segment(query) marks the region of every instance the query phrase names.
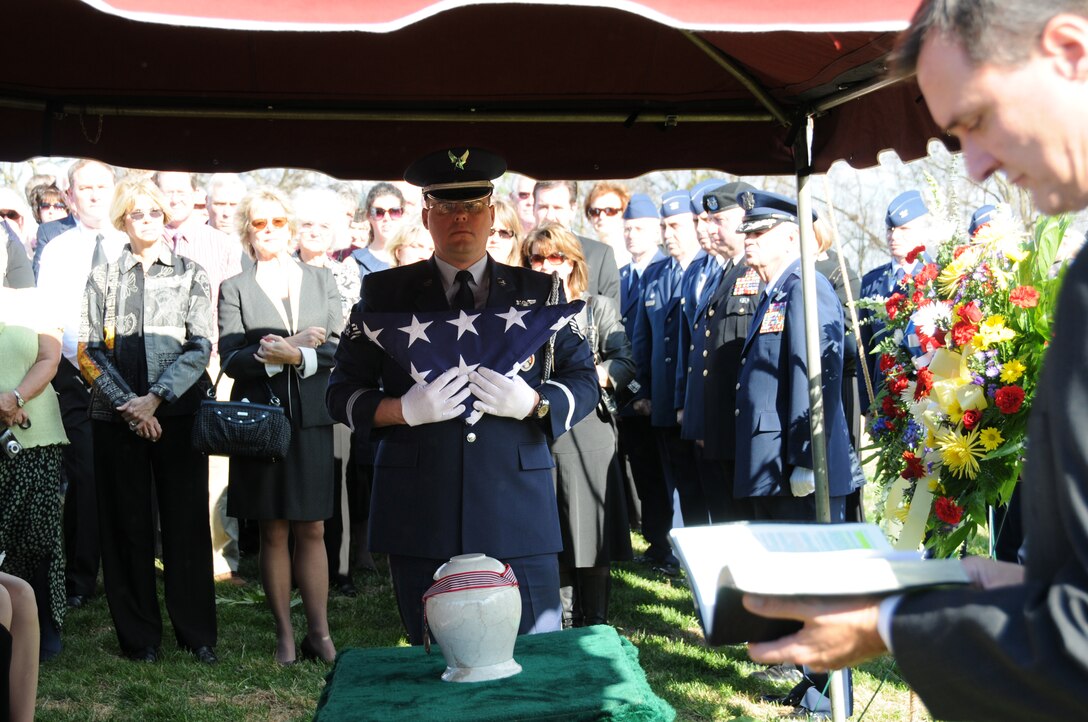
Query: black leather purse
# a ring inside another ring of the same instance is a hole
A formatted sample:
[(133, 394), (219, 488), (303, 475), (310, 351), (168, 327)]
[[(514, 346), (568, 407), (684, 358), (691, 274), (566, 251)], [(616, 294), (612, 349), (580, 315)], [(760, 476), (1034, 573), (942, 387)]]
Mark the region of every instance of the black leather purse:
[(214, 383), (207, 391), (207, 399), (202, 400), (195, 415), (191, 440), (193, 449), (203, 454), (260, 458), (276, 461), (284, 458), (288, 451), (291, 439), (291, 427), (278, 398), (269, 388), (270, 404), (260, 404), (247, 401), (216, 401), (216, 390), (225, 368), (234, 354), (232, 353), (223, 363)]

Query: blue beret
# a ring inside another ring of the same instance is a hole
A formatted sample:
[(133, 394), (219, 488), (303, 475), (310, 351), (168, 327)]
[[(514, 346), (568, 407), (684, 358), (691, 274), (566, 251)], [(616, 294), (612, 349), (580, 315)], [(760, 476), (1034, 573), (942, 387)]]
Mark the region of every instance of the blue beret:
[(688, 214), (692, 213), (691, 197), (688, 191), (684, 190), (676, 190), (667, 192), (662, 196), (661, 215), (664, 218), (681, 214)]
[(741, 181), (737, 181), (711, 188), (705, 191), (702, 203), (705, 210), (714, 213), (727, 211), (738, 206), (737, 196), (742, 192), (756, 190), (752, 185)]
[(648, 218), (660, 219), (660, 214), (657, 206), (649, 196), (643, 193), (637, 193), (632, 195), (622, 217), (626, 220)]
[(703, 200), (706, 192), (719, 186), (724, 185), (724, 181), (717, 179), (707, 179), (696, 184), (690, 189), (692, 212), (696, 215), (704, 213)]
[[(758, 190), (747, 190), (738, 194), (737, 198), (739, 205), (745, 209), (745, 214), (737, 230), (741, 233), (758, 233), (771, 228), (783, 222), (798, 223), (798, 212), (796, 200), (779, 194)], [(813, 221), (817, 220), (817, 215), (813, 210), (812, 215)]]
[(424, 196), (440, 200), (459, 201), (483, 198), (489, 195), (493, 189), (492, 180), (502, 175), (507, 169), (505, 160), (496, 154), (480, 148), (459, 147), (439, 150), (416, 161), (405, 171), (404, 180), (421, 188)]
[(900, 194), (893, 199), (888, 207), (886, 215), (886, 225), (889, 229), (898, 227), (930, 212), (927, 207), (920, 192), (916, 190), (911, 190)]
[(981, 227), (992, 221), (996, 214), (997, 208), (993, 205), (986, 204), (980, 207), (974, 212), (971, 218), (969, 228), (969, 236), (973, 237)]

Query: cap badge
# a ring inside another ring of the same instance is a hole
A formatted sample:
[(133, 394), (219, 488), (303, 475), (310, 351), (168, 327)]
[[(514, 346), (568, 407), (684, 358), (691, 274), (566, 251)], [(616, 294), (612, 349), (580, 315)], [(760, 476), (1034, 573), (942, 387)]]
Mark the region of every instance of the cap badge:
[(716, 212), (719, 208), (719, 202), (717, 196), (704, 196), (704, 203), (708, 211)]
[(747, 211), (751, 211), (755, 206), (755, 196), (750, 192), (743, 192), (738, 198), (740, 205)]
[(471, 151), (467, 150), (460, 156), (455, 155), (452, 151), (448, 151), (449, 158), (454, 167), (459, 170), (464, 170), (465, 165)]

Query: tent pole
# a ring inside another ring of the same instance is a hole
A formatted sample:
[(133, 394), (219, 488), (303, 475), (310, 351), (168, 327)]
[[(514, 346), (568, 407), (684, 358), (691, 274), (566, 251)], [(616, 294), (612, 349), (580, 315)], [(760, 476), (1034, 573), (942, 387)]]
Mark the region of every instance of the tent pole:
[[(816, 520), (822, 523), (830, 523), (830, 503), (823, 398), (821, 381), (822, 371), (815, 263), (817, 252), (811, 213), (811, 196), (808, 184), (812, 171), (811, 154), (814, 120), (810, 113), (803, 117), (804, 126), (795, 134), (794, 151), (798, 196), (798, 213), (800, 222), (802, 287), (804, 303), (805, 334), (810, 407), (810, 431), (815, 481), (815, 494)], [(831, 670), (829, 688), (832, 718), (836, 722), (845, 722), (845, 699), (844, 676), (841, 670)]]
[(763, 88), (757, 80), (742, 69), (733, 59), (692, 31), (688, 30), (679, 31), (717, 64), (732, 75), (739, 82), (772, 114), (777, 122), (787, 127), (790, 123), (786, 113), (773, 97)]

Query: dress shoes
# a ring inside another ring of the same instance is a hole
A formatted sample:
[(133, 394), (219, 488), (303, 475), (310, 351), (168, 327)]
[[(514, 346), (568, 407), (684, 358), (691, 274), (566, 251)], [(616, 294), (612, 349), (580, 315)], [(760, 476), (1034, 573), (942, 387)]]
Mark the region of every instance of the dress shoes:
[(335, 575), (333, 579), (333, 585), (341, 595), (348, 597), (357, 597), (358, 591), (353, 582), (352, 578), (348, 575)]
[(655, 571), (670, 577), (675, 577), (679, 575), (680, 571), (679, 567), (677, 564), (670, 561), (656, 561), (651, 563), (651, 568)]
[[(317, 648), (310, 640), (309, 636), (306, 635), (299, 646), (302, 659), (306, 661), (312, 661), (316, 660), (326, 663), (331, 663), (335, 659), (327, 659), (322, 656)], [(329, 639), (328, 636), (323, 639)]]
[(125, 655), (128, 659), (133, 661), (153, 663), (157, 661), (159, 657), (157, 649), (153, 647), (144, 647), (129, 652)]
[(212, 647), (208, 646), (201, 646), (191, 650), (191, 652), (195, 659), (202, 664), (211, 665), (217, 664), (219, 660)]
[(72, 594), (67, 597), (67, 606), (74, 609), (83, 607), (89, 601), (89, 597), (87, 595), (79, 594)]

